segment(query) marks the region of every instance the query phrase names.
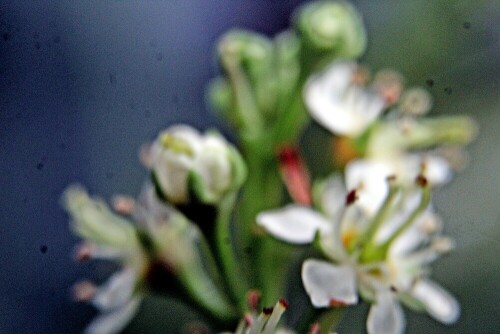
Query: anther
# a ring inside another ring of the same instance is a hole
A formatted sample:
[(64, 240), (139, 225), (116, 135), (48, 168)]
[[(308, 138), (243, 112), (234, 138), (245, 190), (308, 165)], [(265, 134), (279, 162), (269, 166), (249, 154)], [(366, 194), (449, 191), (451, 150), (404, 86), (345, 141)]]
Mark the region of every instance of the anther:
[(257, 290), (249, 290), (247, 294), (247, 303), (250, 309), (254, 310), (255, 312), (257, 309), (261, 299), (261, 295), (259, 291)]
[(74, 259), (79, 262), (84, 262), (90, 260), (92, 256), (93, 251), (91, 246), (87, 244), (84, 243), (77, 246), (74, 253)]
[(428, 180), (425, 176), (421, 175), (418, 175), (415, 181), (417, 185), (423, 188), (425, 188), (428, 184)]
[(346, 206), (348, 206), (352, 204), (358, 199), (357, 191), (358, 190), (354, 189), (349, 192), (348, 193), (346, 197)]
[(135, 207), (135, 200), (129, 197), (120, 195), (118, 195), (113, 197), (112, 202), (112, 206), (115, 211), (123, 215), (131, 215)]
[(273, 310), (273, 307), (264, 307), (262, 312), (263, 312), (264, 315), (268, 315), (272, 314)]
[(82, 281), (77, 283), (73, 286), (72, 293), (74, 300), (81, 302), (85, 302), (91, 300), (94, 296), (96, 292), (97, 288), (96, 287), (92, 282), (88, 281)]
[(334, 299), (330, 299), (329, 304), (330, 307), (342, 307), (346, 306), (346, 303), (343, 302), (339, 300)]
[(309, 334), (319, 334), (320, 332), (320, 325), (317, 323), (313, 323), (310, 328)]
[(283, 298), (279, 299), (279, 304), (286, 309), (290, 306), (289, 305), (287, 301)]

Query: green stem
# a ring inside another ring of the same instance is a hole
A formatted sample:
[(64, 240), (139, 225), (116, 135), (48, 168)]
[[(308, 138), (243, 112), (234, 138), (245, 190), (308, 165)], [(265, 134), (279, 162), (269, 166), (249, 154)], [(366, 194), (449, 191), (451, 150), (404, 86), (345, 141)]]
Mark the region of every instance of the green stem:
[(219, 256), (224, 276), (241, 310), (243, 311), (247, 308), (246, 297), (246, 293), (249, 287), (245, 276), (241, 272), (233, 247), (231, 220), (231, 216), (237, 196), (236, 192), (233, 192), (226, 195), (222, 200), (218, 207), (217, 217), (215, 229), (215, 235), (217, 251)]

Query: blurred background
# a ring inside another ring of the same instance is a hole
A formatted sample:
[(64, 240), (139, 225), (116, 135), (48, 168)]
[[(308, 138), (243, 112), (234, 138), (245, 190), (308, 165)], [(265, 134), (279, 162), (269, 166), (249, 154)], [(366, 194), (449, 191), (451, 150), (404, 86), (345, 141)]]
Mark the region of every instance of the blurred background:
[[(101, 263), (79, 264), (72, 262), (72, 251), (77, 240), (68, 229), (68, 218), (59, 203), (60, 195), (67, 185), (76, 181), (107, 200), (116, 192), (136, 196), (147, 173), (138, 162), (137, 153), (142, 143), (152, 140), (159, 130), (171, 124), (185, 122), (201, 129), (217, 127), (230, 136), (230, 130), (212, 114), (204, 100), (204, 89), (209, 79), (217, 74), (213, 45), (221, 34), (232, 27), (246, 28), (270, 35), (288, 27), (290, 13), (303, 1), (224, 0), (113, 1), (12, 1), (0, 0), (0, 333), (78, 333), (96, 313), (90, 306), (72, 303), (69, 288), (80, 278), (105, 279), (113, 268)], [(499, 328), (500, 248), (500, 130), (500, 2), (480, 0), (372, 1), (352, 1), (364, 17), (369, 37), (368, 50), (362, 61), (374, 69), (390, 67), (403, 72), (409, 85), (425, 85), (435, 97), (434, 114), (467, 114), (479, 121), (481, 133), (470, 149), (470, 165), (449, 185), (436, 194), (436, 205), (445, 220), (447, 232), (457, 240), (457, 251), (436, 263), (434, 277), (454, 294), (462, 303), (462, 317), (453, 327), (442, 326), (425, 315), (408, 312), (407, 333), (497, 333)], [(164, 298), (148, 299), (126, 333), (181, 333), (185, 322), (199, 318), (180, 304)], [(368, 309), (365, 305), (348, 309), (339, 333), (363, 333)], [(155, 326), (151, 326), (159, 317), (164, 319)]]

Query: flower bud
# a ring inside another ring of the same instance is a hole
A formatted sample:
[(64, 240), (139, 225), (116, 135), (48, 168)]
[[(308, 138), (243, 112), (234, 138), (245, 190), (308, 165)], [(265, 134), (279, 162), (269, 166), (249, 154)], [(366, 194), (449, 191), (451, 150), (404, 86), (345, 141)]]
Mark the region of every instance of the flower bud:
[(308, 4), (298, 10), (295, 20), (296, 28), (301, 34), (306, 46), (317, 51), (332, 52), (338, 57), (354, 58), (360, 55), (364, 52), (366, 45), (366, 34), (362, 20), (360, 16), (352, 6), (343, 2), (324, 1)]
[(171, 127), (160, 133), (152, 148), (153, 162), (152, 167), (153, 177), (158, 191), (165, 200), (174, 204), (186, 204), (192, 201), (200, 202), (206, 204), (216, 204), (226, 192), (241, 185), (245, 177), (245, 167), (243, 161), (235, 148), (228, 143), (220, 136), (214, 133), (201, 134), (196, 130), (186, 125), (179, 125)]

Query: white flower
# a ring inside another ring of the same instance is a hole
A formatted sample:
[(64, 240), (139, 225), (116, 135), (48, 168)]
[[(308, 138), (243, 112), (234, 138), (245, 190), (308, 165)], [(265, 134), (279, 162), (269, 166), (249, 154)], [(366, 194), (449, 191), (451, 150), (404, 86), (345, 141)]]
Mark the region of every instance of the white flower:
[(375, 121), (385, 107), (385, 100), (374, 92), (371, 92), (360, 86), (354, 83), (353, 79), (359, 66), (355, 63), (349, 62), (337, 62), (332, 65), (324, 72), (310, 78), (306, 84), (304, 90), (304, 99), (311, 115), (315, 120), (335, 134), (351, 137), (355, 137), (361, 134), (371, 123)]
[(373, 211), (368, 211), (362, 201), (363, 195), (369, 186), (346, 193), (344, 186), (338, 178), (332, 178), (324, 188), (320, 206), (326, 209), (323, 214), (310, 208), (293, 205), (277, 210), (260, 213), (256, 221), (275, 237), (293, 243), (311, 243), (317, 237), (318, 243), (324, 254), (330, 261), (309, 259), (304, 262), (302, 268), (302, 281), (314, 307), (335, 307), (356, 304), (359, 296), (372, 303), (367, 322), (368, 333), (401, 334), (406, 326), (400, 303), (417, 310), (424, 310), (438, 321), (447, 324), (455, 322), (461, 312), (458, 303), (450, 294), (427, 278), (430, 269), (429, 264), (451, 249), (453, 244), (448, 238), (441, 236), (440, 220), (429, 206), (429, 188), (424, 177), (418, 179), (419, 186), (412, 189), (401, 187), (391, 176), (385, 188), (378, 191), (385, 193), (382, 203)]
[(152, 170), (158, 185), (166, 199), (175, 204), (186, 204), (189, 200), (193, 190), (202, 202), (216, 203), (224, 193), (234, 184), (234, 148), (220, 136), (214, 133), (201, 134), (193, 128), (185, 125), (178, 125), (171, 127), (160, 133), (151, 150)]

